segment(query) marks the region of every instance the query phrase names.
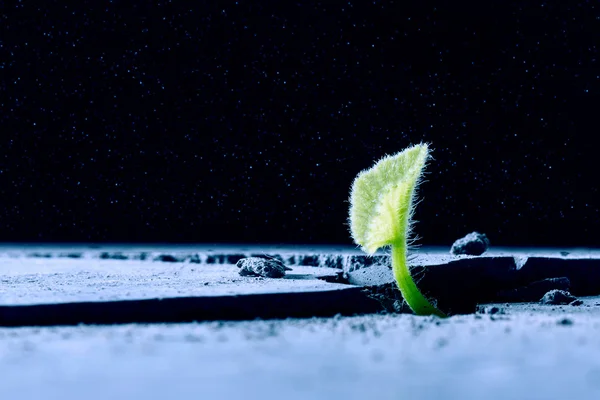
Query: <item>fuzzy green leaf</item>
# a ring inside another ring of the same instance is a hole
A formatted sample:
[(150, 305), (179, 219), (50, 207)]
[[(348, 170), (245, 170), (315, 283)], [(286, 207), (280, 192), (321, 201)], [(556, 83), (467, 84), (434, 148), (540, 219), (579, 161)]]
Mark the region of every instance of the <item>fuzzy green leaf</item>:
[(384, 157), (371, 168), (360, 172), (352, 184), (350, 199), (349, 223), (353, 240), (368, 254), (374, 254), (379, 248), (387, 245), (392, 246), (392, 265), (396, 280), (405, 300), (416, 313), (443, 315), (421, 294), (411, 276), (406, 261), (407, 243), (412, 230), (411, 222), (414, 209), (414, 200), (416, 188), (420, 182), (423, 170), (429, 157), (428, 144), (420, 144), (408, 148), (396, 154)]

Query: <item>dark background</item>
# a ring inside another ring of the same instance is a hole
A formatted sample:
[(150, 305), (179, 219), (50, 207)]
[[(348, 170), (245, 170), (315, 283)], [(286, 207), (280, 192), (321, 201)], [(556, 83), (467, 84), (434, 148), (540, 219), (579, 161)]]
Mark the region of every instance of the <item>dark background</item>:
[(600, 82), (600, 6), (595, 2), (492, 1), (488, 2), (412, 1), (237, 1), (87, 1), (0, 2), (0, 241), (102, 241), (296, 243), (351, 243), (347, 225), (349, 188), (356, 174), (383, 156), (424, 140), (435, 148), (416, 216), (421, 244), (446, 244), (475, 229), (488, 234), (493, 245), (537, 245), (598, 246), (600, 216), (598, 133)]

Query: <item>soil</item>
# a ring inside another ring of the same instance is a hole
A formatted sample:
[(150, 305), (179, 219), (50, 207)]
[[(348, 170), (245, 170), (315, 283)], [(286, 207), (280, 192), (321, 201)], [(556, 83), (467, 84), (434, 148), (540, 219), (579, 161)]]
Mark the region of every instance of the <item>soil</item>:
[[(360, 253), (330, 248), (309, 254), (297, 249), (265, 249), (266, 254), (279, 254), (286, 260), (294, 260), (293, 270), (281, 279), (240, 277), (233, 263), (205, 263), (208, 259), (230, 261), (226, 255), (261, 253), (254, 248), (208, 249), (130, 248), (98, 246), (88, 249), (31, 246), (25, 249), (4, 248), (0, 263), (0, 319), (13, 318), (25, 309), (41, 311), (38, 317), (51, 315), (57, 307), (84, 307), (81, 316), (95, 308), (97, 315), (119, 315), (130, 301), (140, 306), (136, 311), (154, 315), (161, 309), (161, 319), (183, 310), (174, 306), (179, 300), (194, 308), (190, 298), (237, 299), (221, 310), (231, 315), (240, 305), (264, 295), (290, 296), (287, 303), (277, 303), (277, 296), (262, 304), (265, 309), (306, 311), (306, 318), (279, 318), (267, 320), (172, 323), (147, 323), (107, 325), (0, 327), (0, 369), (3, 398), (77, 400), (193, 398), (296, 399), (376, 399), (447, 400), (565, 399), (594, 400), (600, 398), (600, 296), (580, 296), (581, 305), (544, 305), (537, 303), (480, 303), (478, 312), (444, 319), (392, 313), (351, 316), (335, 315), (334, 309), (350, 304), (356, 306), (357, 294), (385, 295), (381, 300), (394, 311), (402, 307), (392, 285), (386, 293), (375, 286), (360, 288), (342, 282), (344, 275), (370, 266), (360, 264)], [(598, 260), (598, 252), (569, 249), (537, 250), (536, 259), (556, 257), (567, 260)], [(441, 265), (449, 255), (420, 253), (412, 264), (423, 267)], [(526, 266), (532, 251), (516, 250), (511, 253), (485, 252), (493, 257), (524, 257), (514, 264), (516, 272)], [(577, 283), (597, 273), (590, 262), (573, 274)], [(539, 281), (544, 271), (536, 260), (524, 277)], [(549, 273), (564, 277), (566, 266), (551, 260)], [(311, 318), (312, 311), (328, 308), (330, 318)], [(320, 257), (338, 252), (355, 258)], [(299, 265), (320, 262), (321, 268)], [(124, 257), (99, 257), (106, 252)], [(174, 256), (157, 260), (160, 253)], [(318, 297), (336, 292), (339, 297)], [(519, 277), (515, 287), (525, 286)]]

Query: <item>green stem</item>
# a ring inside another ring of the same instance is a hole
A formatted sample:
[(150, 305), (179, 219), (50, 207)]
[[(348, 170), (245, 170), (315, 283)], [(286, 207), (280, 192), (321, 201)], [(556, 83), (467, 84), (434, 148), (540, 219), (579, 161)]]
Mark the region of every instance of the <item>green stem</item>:
[(436, 315), (440, 317), (446, 317), (446, 315), (431, 304), (420, 291), (412, 278), (407, 261), (407, 253), (406, 244), (402, 241), (396, 241), (391, 245), (392, 259), (392, 268), (399, 288), (403, 297), (415, 314), (420, 315)]

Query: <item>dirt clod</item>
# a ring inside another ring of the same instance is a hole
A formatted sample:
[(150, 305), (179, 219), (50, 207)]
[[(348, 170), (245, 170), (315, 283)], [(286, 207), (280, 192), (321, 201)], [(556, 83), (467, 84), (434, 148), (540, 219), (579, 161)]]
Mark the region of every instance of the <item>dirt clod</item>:
[(165, 262), (179, 262), (183, 261), (182, 259), (171, 254), (160, 254), (154, 258), (154, 261)]
[(286, 273), (286, 266), (280, 260), (255, 257), (247, 257), (239, 260), (235, 265), (240, 269), (239, 274), (242, 276), (259, 276), (271, 278), (282, 278)]
[(548, 292), (541, 298), (540, 303), (550, 305), (564, 305), (569, 304), (578, 299), (572, 295), (569, 291), (559, 290), (555, 289)]

